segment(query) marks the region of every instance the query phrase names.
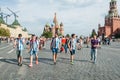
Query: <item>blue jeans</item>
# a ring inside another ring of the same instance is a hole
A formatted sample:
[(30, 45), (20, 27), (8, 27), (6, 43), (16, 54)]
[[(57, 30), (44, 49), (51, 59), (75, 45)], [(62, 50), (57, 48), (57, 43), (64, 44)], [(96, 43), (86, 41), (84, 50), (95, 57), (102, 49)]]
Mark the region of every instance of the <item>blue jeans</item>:
[(65, 53), (67, 53), (67, 50), (68, 48), (67, 44), (64, 45)]
[(91, 60), (95, 60), (93, 61), (96, 62), (97, 56), (97, 49), (91, 49)]

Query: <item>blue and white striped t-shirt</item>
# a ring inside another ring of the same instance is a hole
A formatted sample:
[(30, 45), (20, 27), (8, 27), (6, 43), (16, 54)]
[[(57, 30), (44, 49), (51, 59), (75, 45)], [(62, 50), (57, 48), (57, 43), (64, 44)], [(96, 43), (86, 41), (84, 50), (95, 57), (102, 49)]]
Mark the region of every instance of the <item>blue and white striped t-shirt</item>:
[(53, 47), (51, 48), (59, 48), (60, 43), (60, 39), (58, 38), (53, 38), (51, 46)]
[(34, 41), (31, 40), (30, 42), (30, 46), (32, 51), (38, 51), (38, 48), (39, 44), (38, 40)]
[(24, 49), (23, 40), (24, 39), (18, 39), (16, 40), (17, 44), (17, 50), (23, 50)]
[(77, 40), (75, 39), (70, 39), (70, 45), (71, 49), (75, 50), (76, 48), (76, 44)]

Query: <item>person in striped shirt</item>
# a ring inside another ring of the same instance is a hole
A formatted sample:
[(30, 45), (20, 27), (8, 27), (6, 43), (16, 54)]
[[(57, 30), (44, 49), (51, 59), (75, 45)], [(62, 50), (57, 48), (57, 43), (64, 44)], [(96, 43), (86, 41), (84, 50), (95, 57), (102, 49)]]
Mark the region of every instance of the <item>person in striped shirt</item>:
[(60, 48), (60, 39), (58, 38), (58, 34), (55, 34), (55, 37), (52, 39), (51, 44), (50, 46), (53, 54), (53, 59), (55, 65), (56, 63), (56, 62), (58, 51)]
[(22, 38), (22, 34), (18, 34), (18, 38), (15, 40), (14, 44), (14, 48), (16, 48), (16, 51), (18, 63), (19, 66), (22, 66), (22, 54), (24, 47), (24, 39)]

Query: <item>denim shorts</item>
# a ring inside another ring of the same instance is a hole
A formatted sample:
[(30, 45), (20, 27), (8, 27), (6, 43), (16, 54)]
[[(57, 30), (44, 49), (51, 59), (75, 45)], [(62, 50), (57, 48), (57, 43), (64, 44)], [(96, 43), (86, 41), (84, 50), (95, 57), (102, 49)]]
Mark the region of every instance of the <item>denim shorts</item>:
[(69, 52), (71, 53), (69, 54), (74, 55), (75, 54), (75, 50), (73, 50)]
[(37, 55), (37, 51), (31, 50), (30, 52), (30, 56), (35, 55)]
[(57, 54), (58, 52), (58, 48), (52, 48), (52, 50), (53, 54)]

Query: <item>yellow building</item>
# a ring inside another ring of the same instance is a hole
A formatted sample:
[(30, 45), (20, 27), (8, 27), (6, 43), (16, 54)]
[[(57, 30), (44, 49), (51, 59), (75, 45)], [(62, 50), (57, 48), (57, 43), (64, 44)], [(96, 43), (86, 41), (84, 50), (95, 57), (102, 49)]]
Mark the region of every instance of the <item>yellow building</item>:
[(1, 20), (0, 18), (0, 27), (6, 29), (8, 29), (10, 32), (10, 37), (12, 37), (17, 38), (18, 36), (18, 34), (23, 34), (21, 35), (25, 38), (31, 37), (28, 35), (28, 32), (22, 28), (22, 25), (21, 27), (17, 20), (14, 21), (12, 25), (8, 26), (9, 25), (4, 24), (3, 20), (0, 16)]

